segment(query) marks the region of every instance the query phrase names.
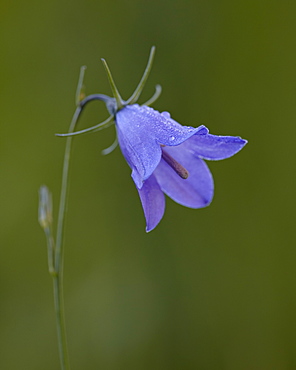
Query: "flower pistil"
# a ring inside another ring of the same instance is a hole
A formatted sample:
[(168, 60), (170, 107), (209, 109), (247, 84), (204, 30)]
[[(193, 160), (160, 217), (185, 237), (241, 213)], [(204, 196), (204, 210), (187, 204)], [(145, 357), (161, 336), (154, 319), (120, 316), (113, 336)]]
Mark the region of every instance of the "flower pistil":
[(163, 149), (163, 145), (162, 148), (162, 158), (178, 175), (183, 179), (187, 179), (189, 175), (189, 172), (178, 162), (170, 155)]

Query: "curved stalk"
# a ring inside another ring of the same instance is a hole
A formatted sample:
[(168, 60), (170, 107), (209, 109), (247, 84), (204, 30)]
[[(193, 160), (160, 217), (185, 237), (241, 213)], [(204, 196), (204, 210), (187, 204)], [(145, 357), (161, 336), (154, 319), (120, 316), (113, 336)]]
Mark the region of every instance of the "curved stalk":
[(137, 87), (132, 96), (127, 100), (126, 105), (130, 104), (134, 104), (138, 99), (142, 91), (150, 73), (152, 66), (155, 53), (155, 46), (152, 46), (149, 57), (147, 65), (143, 75), (140, 82)]
[[(56, 318), (58, 342), (61, 370), (69, 370), (70, 368), (67, 345), (64, 311), (63, 284), (63, 249), (65, 212), (67, 200), (68, 180), (69, 167), (72, 143), (72, 137), (67, 137), (64, 159), (62, 181), (57, 228), (54, 268), (55, 273), (53, 276), (53, 280), (54, 298)], [(75, 112), (69, 129), (69, 133), (73, 132), (82, 109), (79, 105)]]
[(152, 104), (158, 99), (162, 91), (162, 89), (160, 85), (156, 85), (156, 89), (154, 95), (147, 101), (143, 104), (142, 105), (150, 106)]
[(108, 78), (111, 89), (114, 97), (116, 101), (116, 112), (124, 107), (124, 102), (120, 95), (118, 90), (113, 79), (111, 72), (108, 66), (106, 61), (103, 58), (101, 59), (105, 68)]
[[(70, 368), (67, 345), (67, 344), (64, 309), (63, 284), (64, 238), (65, 216), (67, 203), (69, 182), (68, 181), (70, 158), (71, 158), (72, 140), (73, 140), (72, 136), (67, 136), (63, 167), (62, 180), (58, 219), (57, 225), (56, 244), (54, 250), (54, 259), (51, 274), (53, 278), (53, 284), (55, 308), (59, 352), (61, 369), (64, 370), (69, 370)], [(107, 103), (112, 99), (104, 95), (97, 94), (88, 96), (82, 100), (79, 99), (84, 96), (82, 92), (83, 83), (83, 78), (85, 67), (82, 67), (78, 84), (76, 96), (76, 101), (77, 107), (73, 116), (69, 129), (68, 134), (73, 134), (80, 115), (87, 103), (94, 100), (101, 100)]]
[(110, 116), (104, 121), (94, 126), (83, 130), (72, 132), (69, 131), (68, 133), (64, 134), (55, 134), (56, 136), (61, 137), (70, 137), (74, 136), (88, 133), (93, 132), (99, 131), (103, 129), (108, 128), (113, 122), (114, 116)]

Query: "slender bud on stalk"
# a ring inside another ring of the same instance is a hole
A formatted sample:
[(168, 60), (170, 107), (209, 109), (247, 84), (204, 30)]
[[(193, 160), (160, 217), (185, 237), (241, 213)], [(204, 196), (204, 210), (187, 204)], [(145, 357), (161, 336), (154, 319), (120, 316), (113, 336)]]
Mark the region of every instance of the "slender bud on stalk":
[(45, 229), (51, 226), (52, 222), (52, 198), (51, 194), (46, 186), (41, 186), (39, 190), (39, 206), (38, 219), (40, 224), (43, 229)]

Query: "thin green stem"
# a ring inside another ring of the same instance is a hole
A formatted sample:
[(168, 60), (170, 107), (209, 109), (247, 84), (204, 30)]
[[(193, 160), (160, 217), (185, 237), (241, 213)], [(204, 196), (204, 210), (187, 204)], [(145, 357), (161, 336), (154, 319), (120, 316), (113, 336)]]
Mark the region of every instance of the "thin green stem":
[(124, 102), (120, 95), (118, 90), (113, 79), (111, 72), (108, 66), (106, 61), (102, 57), (101, 61), (102, 60), (104, 66), (107, 73), (108, 78), (109, 82), (113, 95), (114, 99), (115, 97), (117, 107), (116, 108), (117, 111), (123, 108), (124, 104)]
[(101, 154), (103, 155), (107, 155), (109, 154), (117, 147), (118, 143), (118, 139), (117, 134), (114, 141), (108, 148), (107, 148), (103, 150), (102, 150)]
[(150, 106), (151, 105), (158, 99), (161, 93), (162, 89), (160, 85), (156, 85), (156, 90), (153, 96), (147, 101), (143, 104), (142, 105)]
[(82, 101), (85, 96), (85, 91), (84, 93), (85, 88), (84, 83), (83, 85), (85, 72), (87, 67), (86, 66), (82, 66), (80, 69), (80, 73), (78, 82), (76, 92), (75, 103), (76, 101), (76, 106), (79, 106), (80, 102)]
[[(66, 207), (67, 203), (68, 183), (69, 166), (71, 154), (72, 142), (73, 138), (68, 136), (66, 143), (63, 168), (62, 181), (57, 229), (54, 269), (55, 273), (53, 276), (53, 284), (55, 308), (58, 340), (58, 345), (60, 358), (61, 370), (70, 370), (67, 344), (64, 311), (63, 286), (63, 251), (64, 231)], [(69, 133), (73, 133), (81, 111), (81, 107), (78, 106), (75, 112), (69, 129)]]
[(49, 273), (53, 276), (55, 276), (54, 259), (54, 251), (55, 249), (54, 244), (54, 240), (52, 234), (52, 232), (50, 227), (48, 227), (44, 229), (46, 237), (47, 244), (48, 258), (48, 265)]
[[(64, 223), (66, 206), (68, 185), (68, 181), (69, 165), (73, 138), (70, 135), (66, 140), (66, 146), (65, 151), (63, 168), (62, 181), (60, 200), (58, 220), (57, 229), (56, 246), (55, 257), (55, 269), (57, 272), (61, 270), (62, 249), (63, 239)], [(81, 111), (81, 107), (79, 105), (76, 110), (72, 119), (68, 133), (73, 133)]]
[(89, 133), (99, 131), (108, 127), (113, 124), (114, 116), (109, 116), (106, 120), (92, 127), (82, 130), (73, 132), (69, 132), (65, 134), (56, 134), (56, 136), (61, 137), (71, 137), (75, 136)]
[(132, 96), (127, 100), (126, 104), (134, 104), (138, 99), (142, 91), (150, 73), (152, 66), (155, 53), (155, 47), (154, 45), (151, 49), (148, 62), (145, 70), (140, 82), (137, 87)]
[[(64, 235), (65, 219), (67, 203), (69, 182), (69, 169), (73, 137), (69, 135), (66, 140), (66, 144), (63, 167), (61, 191), (57, 226), (56, 243), (54, 250), (54, 261), (51, 271), (52, 271), (55, 308), (57, 330), (58, 344), (60, 360), (61, 370), (68, 370), (70, 369), (67, 344), (64, 307), (63, 284), (63, 269), (64, 265), (63, 261), (64, 253)], [(77, 107), (72, 119), (68, 132), (70, 135), (74, 133), (80, 115), (86, 104), (94, 100), (100, 100), (108, 103), (108, 98), (104, 95), (92, 95), (80, 100), (80, 98), (84, 96), (80, 93), (83, 86), (83, 75), (86, 67), (82, 67), (81, 69), (76, 96), (76, 101)], [(105, 125), (109, 123), (113, 117), (109, 117), (109, 119), (105, 121)], [(50, 264), (51, 255), (49, 255), (49, 266)], [(96, 129), (100, 129), (100, 127), (96, 127)], [(50, 242), (49, 237), (48, 240)]]

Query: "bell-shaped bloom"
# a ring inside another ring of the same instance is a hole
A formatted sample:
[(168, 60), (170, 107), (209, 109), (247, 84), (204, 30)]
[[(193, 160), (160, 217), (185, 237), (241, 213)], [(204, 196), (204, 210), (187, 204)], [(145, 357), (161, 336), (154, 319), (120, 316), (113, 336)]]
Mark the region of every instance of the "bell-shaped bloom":
[(165, 194), (181, 205), (192, 208), (201, 208), (209, 205), (213, 197), (214, 186), (212, 176), (204, 160), (221, 160), (232, 156), (242, 149), (247, 142), (239, 137), (211, 135), (205, 126), (200, 126), (196, 128), (181, 125), (172, 119), (169, 113), (165, 112), (161, 113), (147, 106), (141, 106), (134, 104), (124, 107), (116, 113), (116, 125), (118, 140), (121, 150), (132, 171), (132, 177), (139, 193), (146, 220), (146, 232), (150, 231), (155, 228), (162, 218), (165, 210)]
[(103, 60), (112, 91), (113, 98), (102, 94), (94, 94), (86, 97), (80, 101), (74, 116), (78, 116), (87, 103), (94, 100), (104, 101), (111, 116), (104, 121), (87, 129), (66, 134), (61, 134), (57, 136), (71, 136), (100, 130), (108, 127), (115, 121), (117, 133), (117, 140), (108, 148), (103, 151), (104, 155), (111, 152), (116, 146), (118, 142), (124, 156), (132, 170), (132, 176), (141, 200), (146, 220), (146, 232), (150, 231), (155, 228), (162, 218), (165, 210), (165, 194), (181, 205), (192, 208), (201, 208), (209, 205), (213, 197), (214, 186), (212, 176), (204, 160), (221, 160), (232, 156), (242, 149), (247, 142), (239, 137), (211, 135), (205, 126), (200, 126), (196, 128), (181, 125), (172, 119), (167, 111), (160, 113), (148, 106), (154, 103), (161, 93), (161, 87), (157, 84), (155, 94), (142, 106), (136, 104), (150, 72), (156, 48), (152, 46), (147, 66), (139, 84), (130, 98), (126, 101), (122, 99), (116, 86), (106, 61)]

